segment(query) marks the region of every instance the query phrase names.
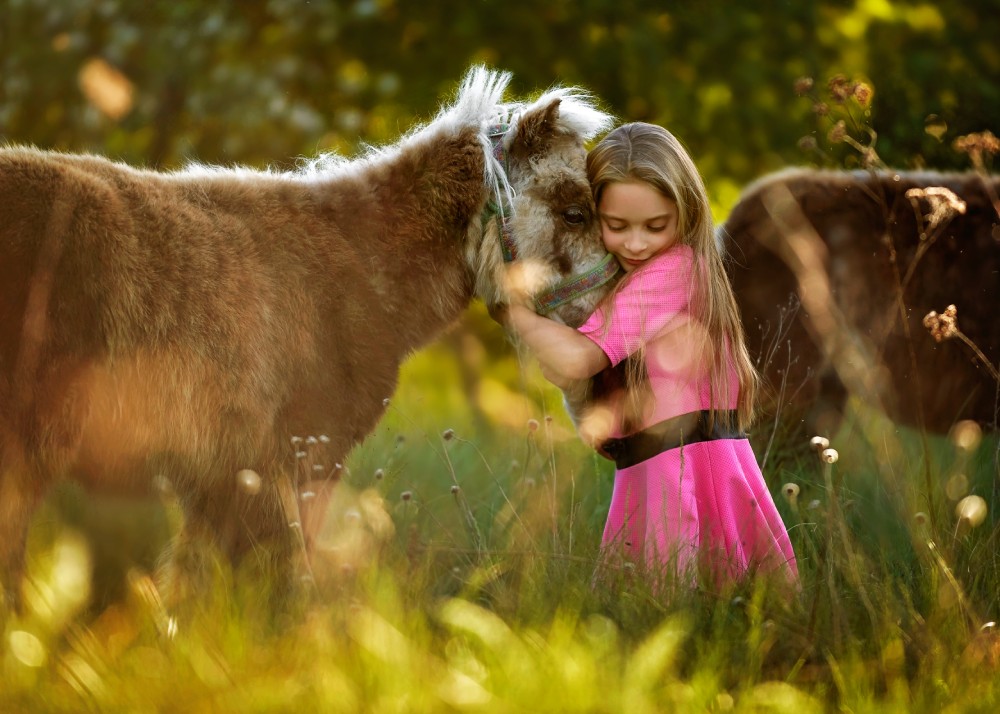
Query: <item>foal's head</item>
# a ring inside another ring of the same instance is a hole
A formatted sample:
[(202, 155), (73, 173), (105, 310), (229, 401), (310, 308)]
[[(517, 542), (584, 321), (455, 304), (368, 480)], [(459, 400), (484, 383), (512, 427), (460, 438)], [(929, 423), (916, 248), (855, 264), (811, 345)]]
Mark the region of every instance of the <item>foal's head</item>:
[(480, 244), (472, 247), (472, 261), (477, 273), (477, 294), (488, 302), (508, 301), (513, 297), (532, 298), (538, 311), (572, 326), (582, 323), (609, 288), (618, 265), (603, 247), (596, 209), (587, 176), (585, 142), (610, 124), (611, 117), (595, 108), (584, 92), (565, 88), (551, 90), (529, 105), (505, 105), (503, 114), (489, 129), (492, 150), (495, 193), (484, 216), (487, 224)]

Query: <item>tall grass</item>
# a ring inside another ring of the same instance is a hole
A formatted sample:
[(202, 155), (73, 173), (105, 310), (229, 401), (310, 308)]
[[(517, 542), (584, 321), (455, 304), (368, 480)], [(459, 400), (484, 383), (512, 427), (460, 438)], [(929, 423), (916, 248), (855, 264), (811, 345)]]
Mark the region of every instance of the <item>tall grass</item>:
[[(840, 457), (830, 464), (813, 451), (781, 444), (766, 473), (800, 559), (801, 589), (793, 595), (771, 591), (763, 580), (725, 589), (652, 589), (628, 567), (595, 582), (594, 573), (613, 469), (575, 441), (553, 393), (507, 405), (511, 426), (486, 428), (453, 393), (458, 383), (421, 388), (422, 372), (443, 358), (432, 349), (407, 365), (402, 386), (378, 432), (351, 457), (315, 562), (319, 596), (277, 616), (266, 610), (254, 575), (218, 568), (213, 585), (183, 617), (163, 612), (147, 575), (137, 566), (124, 578), (123, 595), (94, 605), (87, 596), (94, 551), (79, 533), (83, 522), (65, 502), (43, 513), (33, 529), (25, 614), (7, 613), (2, 650), (0, 710), (7, 711), (786, 711), (994, 711), (1000, 689), (995, 673), (1000, 651), (991, 621), (997, 618), (1000, 585), (994, 513), (956, 518), (955, 507), (970, 494), (995, 505), (997, 440), (974, 432), (940, 439), (902, 432), (857, 404), (832, 445)], [(924, 493), (924, 470), (930, 469), (937, 493)], [(168, 513), (153, 531), (170, 530)], [(753, 434), (755, 446), (771, 435)]]

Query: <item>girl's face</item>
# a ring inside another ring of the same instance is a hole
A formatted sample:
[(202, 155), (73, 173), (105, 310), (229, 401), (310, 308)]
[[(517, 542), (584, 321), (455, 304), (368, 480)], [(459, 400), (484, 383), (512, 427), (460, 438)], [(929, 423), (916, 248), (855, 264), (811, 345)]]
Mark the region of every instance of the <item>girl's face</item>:
[(639, 267), (651, 258), (673, 246), (678, 240), (677, 232), (678, 214), (676, 202), (665, 196), (647, 183), (638, 181), (612, 182), (604, 187), (598, 207), (604, 243), (608, 251), (614, 255), (627, 273)]

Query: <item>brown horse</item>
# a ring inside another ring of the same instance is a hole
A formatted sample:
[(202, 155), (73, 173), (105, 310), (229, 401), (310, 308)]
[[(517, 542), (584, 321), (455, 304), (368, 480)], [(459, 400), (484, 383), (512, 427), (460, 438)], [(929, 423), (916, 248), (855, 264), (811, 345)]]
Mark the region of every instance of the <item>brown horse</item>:
[(556, 87), (530, 102), (503, 102), (510, 75), (473, 67), (464, 80), (453, 103), (396, 143), (352, 160), (325, 157), (290, 173), (195, 166), (172, 174), (141, 170), (99, 158), (19, 148), (0, 149), (0, 573), (16, 602), (26, 533), (34, 508), (57, 479), (72, 478), (99, 489), (133, 490), (166, 476), (183, 509), (185, 525), (172, 547), (171, 590), (182, 598), (184, 562), (207, 543), (236, 560), (266, 542), (276, 543), (278, 569), (303, 553), (294, 438), (314, 433), (325, 443), (324, 477), (373, 429), (394, 389), (401, 361), (459, 317), (474, 295), (495, 303), (511, 290), (529, 291), (558, 318), (575, 325), (593, 309), (612, 266), (603, 248), (585, 169), (585, 143), (611, 121), (581, 90)]
[[(897, 422), (942, 433), (962, 418), (996, 426), (998, 410), (998, 384), (995, 371), (1000, 363), (1000, 325), (995, 309), (1000, 300), (1000, 179), (973, 173), (838, 172), (800, 169), (770, 174), (747, 188), (720, 231), (728, 256), (731, 278), (742, 313), (751, 353), (756, 354), (771, 396), (768, 411), (780, 411), (795, 424), (803, 420), (813, 433), (826, 433), (837, 426), (847, 396), (851, 393), (877, 406)], [(959, 334), (939, 342), (922, 321), (932, 312), (943, 313), (948, 305), (956, 305)]]

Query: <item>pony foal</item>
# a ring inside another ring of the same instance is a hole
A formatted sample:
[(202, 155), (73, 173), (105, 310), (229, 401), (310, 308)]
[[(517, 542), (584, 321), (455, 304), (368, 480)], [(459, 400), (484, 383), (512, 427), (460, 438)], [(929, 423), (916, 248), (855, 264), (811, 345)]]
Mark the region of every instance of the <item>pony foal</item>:
[[(303, 545), (291, 437), (323, 433), (330, 472), (375, 425), (394, 389), (401, 360), (456, 319), (475, 295), (496, 303), (508, 289), (534, 292), (560, 318), (573, 325), (590, 313), (610, 277), (585, 170), (585, 142), (611, 122), (582, 91), (556, 87), (531, 102), (503, 102), (510, 75), (473, 67), (463, 80), (455, 101), (397, 143), (350, 161), (327, 157), (291, 173), (199, 167), (169, 174), (136, 169), (100, 158), (13, 147), (0, 149), (0, 571), (8, 595), (17, 602), (25, 538), (33, 510), (57, 478), (72, 478), (97, 488), (133, 490), (166, 476), (185, 516), (163, 576), (168, 600), (183, 597), (185, 573), (180, 565), (206, 540), (235, 561), (261, 543), (275, 543), (276, 565), (286, 576)], [(259, 473), (259, 489), (239, 488), (237, 474)], [(322, 497), (309, 506), (322, 511)]]

